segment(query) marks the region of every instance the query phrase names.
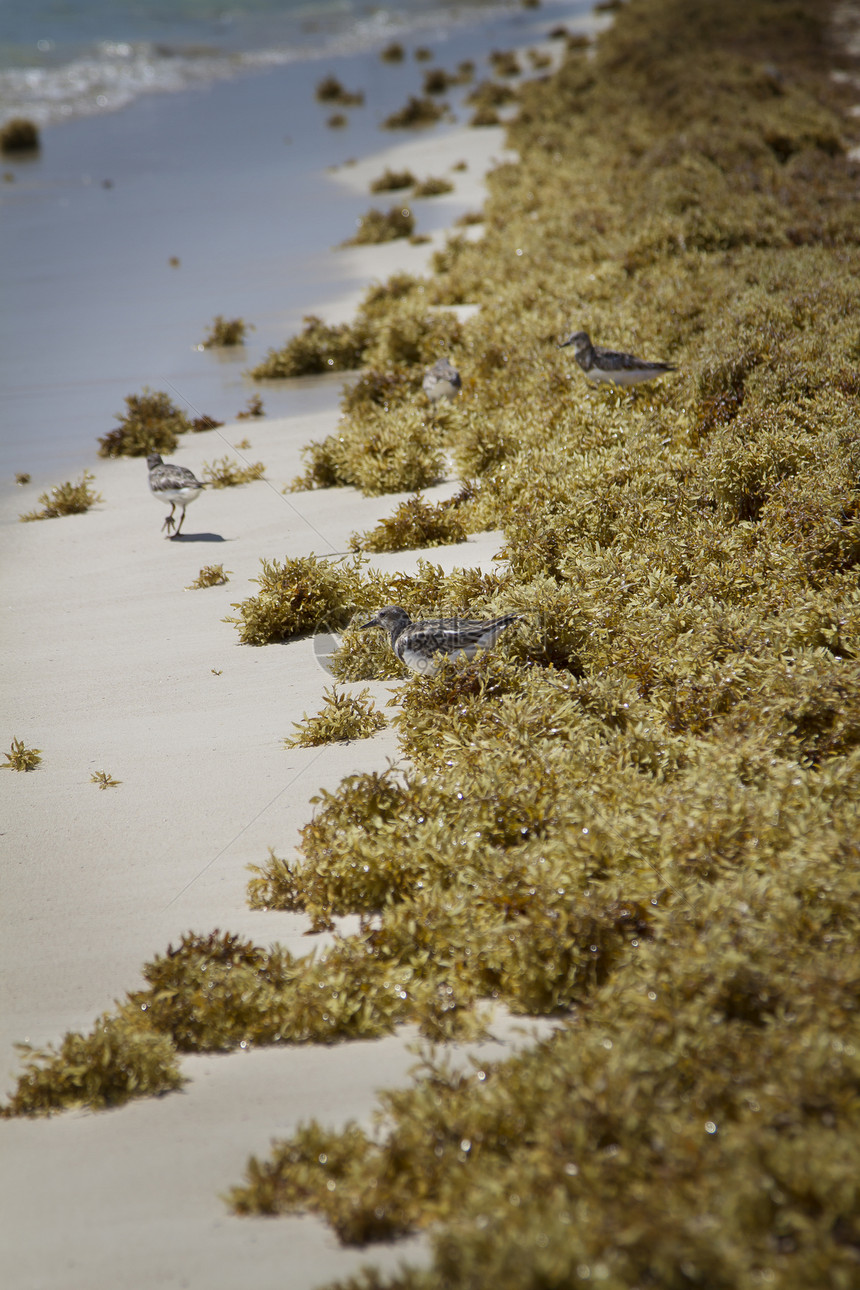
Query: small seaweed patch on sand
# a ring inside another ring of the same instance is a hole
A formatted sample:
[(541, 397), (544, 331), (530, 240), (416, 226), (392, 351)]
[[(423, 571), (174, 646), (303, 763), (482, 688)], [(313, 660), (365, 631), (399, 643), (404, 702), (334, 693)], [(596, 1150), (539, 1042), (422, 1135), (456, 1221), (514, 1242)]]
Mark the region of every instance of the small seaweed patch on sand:
[(270, 349), (267, 355), (249, 374), (255, 379), (276, 379), (334, 371), (352, 370), (360, 366), (368, 338), (350, 324), (328, 325), (315, 315), (308, 315), (303, 320), (305, 329), (299, 334), (291, 338), (281, 350)]
[(13, 738), (9, 752), (4, 754), (6, 761), (0, 765), (0, 769), (10, 769), (21, 772), (33, 771), (41, 762), (41, 750), (34, 748), (28, 748), (21, 740)]
[(415, 129), (432, 125), (442, 119), (448, 109), (447, 104), (437, 102), (434, 98), (425, 95), (422, 99), (411, 95), (406, 104), (400, 109), (390, 114), (383, 122), (383, 127), (390, 130), (401, 129)]
[(293, 723), (296, 734), (283, 740), (285, 748), (314, 747), (334, 742), (348, 742), (352, 740), (369, 738), (387, 725), (386, 717), (376, 709), (369, 691), (365, 689), (356, 694), (337, 691), (335, 686), (324, 691), (324, 705), (320, 712), (311, 717), (304, 715), (301, 723)]
[(103, 771), (97, 771), (91, 774), (91, 782), (96, 784), (101, 790), (105, 790), (109, 788), (120, 786), (122, 782), (113, 778), (110, 772)]
[(265, 416), (265, 410), (261, 396), (258, 394), (253, 394), (247, 401), (245, 408), (239, 411), (236, 415), (236, 420), (243, 420), (252, 419)]
[(260, 462), (243, 466), (225, 456), (210, 463), (203, 463), (202, 472), (205, 481), (213, 488), (220, 489), (242, 485), (262, 479), (265, 473), (265, 465)]
[(255, 580), (260, 588), (259, 593), (233, 605), (239, 616), (224, 619), (237, 626), (242, 644), (265, 645), (320, 631), (337, 630), (349, 621), (361, 587), (360, 560), (333, 562), (311, 556), (288, 558), (282, 563), (275, 560), (261, 560), (261, 575)]
[(337, 77), (328, 74), (316, 86), (315, 95), (318, 101), (323, 103), (334, 104), (345, 107), (353, 107), (363, 105), (365, 98), (363, 91), (347, 91)]
[(216, 315), (213, 320), (207, 333), (202, 342), (202, 348), (230, 347), (244, 344), (249, 325), (241, 318), (228, 319), (221, 315)]
[(225, 571), (223, 564), (208, 565), (201, 568), (198, 575), (192, 583), (188, 585), (185, 589), (203, 589), (226, 584), (229, 580), (229, 571)]
[(67, 481), (41, 494), (38, 500), (41, 504), (41, 508), (18, 516), (21, 522), (30, 522), (76, 514), (86, 513), (93, 505), (103, 501), (102, 497), (90, 487), (95, 478), (92, 474), (85, 470), (77, 483)]
[(192, 421), (175, 406), (167, 393), (144, 388), (141, 393), (125, 396), (126, 413), (116, 415), (119, 425), (99, 440), (98, 456), (110, 458), (123, 456), (140, 457), (152, 453), (169, 454), (176, 449), (179, 436), (193, 430)]
[(35, 123), (26, 118), (16, 117), (7, 121), (0, 129), (0, 154), (11, 156), (18, 154), (34, 153), (40, 149), (40, 138), (38, 128)]
[(412, 187), (416, 182), (416, 178), (410, 170), (396, 171), (388, 168), (370, 184), (370, 191), (374, 193), (390, 191), (395, 191)]
[(58, 1049), (33, 1050), (27, 1045), (20, 1045), (25, 1067), (12, 1098), (0, 1111), (5, 1117), (46, 1115), (72, 1108), (106, 1109), (119, 1106), (136, 1097), (159, 1095), (180, 1088), (185, 1081), (178, 1068), (176, 1048), (167, 1037), (141, 1029), (134, 1018), (104, 1014), (95, 1024), (89, 1035), (68, 1033)]
[(409, 208), (394, 206), (384, 213), (373, 208), (358, 219), (356, 233), (342, 245), (346, 246), (384, 243), (401, 238), (409, 237), (413, 233), (416, 219)]
[(453, 182), (442, 177), (429, 176), (423, 180), (416, 183), (413, 192), (413, 198), (426, 198), (446, 194), (452, 192), (454, 188)]
[(351, 550), (371, 552), (397, 551), (458, 543), (466, 540), (466, 530), (449, 503), (429, 504), (423, 496), (417, 495), (399, 504), (392, 516), (384, 518), (375, 528), (362, 534), (354, 534), (350, 539)]

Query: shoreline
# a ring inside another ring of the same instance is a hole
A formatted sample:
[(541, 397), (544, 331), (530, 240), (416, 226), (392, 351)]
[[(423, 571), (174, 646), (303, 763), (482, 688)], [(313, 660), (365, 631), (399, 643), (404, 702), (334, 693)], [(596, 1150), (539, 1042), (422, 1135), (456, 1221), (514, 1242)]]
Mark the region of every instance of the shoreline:
[[(300, 329), (302, 315), (361, 292), (338, 245), (349, 236), (359, 216), (380, 200), (342, 184), (332, 173), (351, 157), (383, 156), (391, 146), (422, 144), (421, 132), (382, 132), (380, 121), (420, 87), (424, 65), (409, 58), (401, 65), (385, 64), (372, 52), (260, 71), (203, 88), (148, 97), (112, 115), (71, 121), (49, 129), (36, 160), (4, 164), (17, 181), (1, 185), (0, 202), (19, 256), (4, 263), (0, 283), (6, 306), (0, 325), (0, 378), (6, 389), (6, 432), (0, 448), (0, 493), (12, 489), (15, 472), (28, 472), (42, 489), (77, 467), (83, 445), (110, 431), (126, 395), (172, 383), (190, 407), (229, 422), (259, 387), (242, 373)], [(509, 14), (502, 25), (449, 32), (434, 48), (435, 62), (445, 66), (488, 49), (527, 21), (532, 45), (550, 21), (547, 9)], [(366, 89), (366, 105), (349, 111), (345, 130), (327, 128), (330, 109), (314, 100), (319, 77), (333, 71), (347, 85)], [(253, 324), (244, 347), (219, 352), (198, 350), (208, 326), (218, 313)], [(438, 235), (460, 211), (436, 198), (417, 202), (418, 231)], [(268, 387), (270, 416), (315, 408), (312, 386), (297, 391)]]

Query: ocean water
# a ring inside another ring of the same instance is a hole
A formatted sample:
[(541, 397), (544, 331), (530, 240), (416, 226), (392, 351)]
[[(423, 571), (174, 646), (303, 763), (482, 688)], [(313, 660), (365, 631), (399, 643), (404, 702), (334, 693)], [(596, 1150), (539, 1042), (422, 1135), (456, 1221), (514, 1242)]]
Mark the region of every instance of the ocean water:
[(356, 53), (379, 46), (382, 42), (458, 25), (466, 26), (516, 7), (496, 0), (469, 0), (465, 3), (404, 0), (392, 7), (357, 0), (169, 0), (0, 0), (0, 122), (22, 113), (41, 125), (122, 108), (143, 95), (184, 89), (254, 70), (315, 58)]
[[(349, 255), (336, 249), (371, 205), (385, 204), (335, 181), (328, 169), (408, 140), (411, 133), (381, 130), (383, 119), (421, 89), (424, 68), (474, 59), (478, 78), (490, 75), (489, 52), (539, 42), (556, 23), (592, 27), (591, 0), (546, 0), (534, 10), (515, 3), (430, 4), (413, 0), (389, 10), (350, 0), (298, 4), (291, 0), (56, 0), (0, 0), (0, 78), (5, 116), (23, 112), (42, 123), (42, 147), (36, 155), (3, 157), (0, 206), (5, 252), (0, 262), (0, 491), (14, 490), (15, 472), (30, 472), (33, 484), (20, 495), (25, 510), (37, 491), (69, 477), (94, 460), (98, 439), (112, 429), (128, 395), (148, 388), (166, 391), (187, 411), (230, 422), (252, 394), (261, 393), (267, 413), (276, 416), (320, 409), (336, 397), (331, 376), (254, 385), (246, 371), (301, 328), (303, 316), (367, 285), (350, 277)], [(341, 131), (327, 127), (328, 107), (315, 101), (315, 87), (327, 73), (367, 95)], [(253, 328), (244, 347), (218, 352), (198, 347), (215, 315), (244, 318)], [(415, 204), (419, 232), (430, 233), (450, 224), (465, 208), (432, 198)], [(400, 64), (382, 63), (379, 48), (395, 37), (403, 42), (408, 57)], [(468, 121), (463, 89), (447, 95), (456, 124)], [(415, 61), (417, 46), (432, 48), (433, 63)]]

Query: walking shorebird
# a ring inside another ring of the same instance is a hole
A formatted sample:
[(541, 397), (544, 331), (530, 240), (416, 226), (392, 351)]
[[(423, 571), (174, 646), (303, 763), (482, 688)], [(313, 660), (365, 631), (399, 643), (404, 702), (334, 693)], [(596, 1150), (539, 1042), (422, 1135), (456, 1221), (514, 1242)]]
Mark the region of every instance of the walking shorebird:
[(462, 383), (459, 373), (453, 366), (447, 357), (443, 357), (426, 370), (422, 383), (422, 388), (429, 399), (434, 403), (444, 399), (453, 399), (460, 393)]
[[(192, 471), (185, 467), (170, 463), (164, 463), (160, 454), (152, 453), (147, 458), (149, 473), (149, 486), (155, 498), (172, 507), (161, 530), (167, 529), (168, 537), (177, 537), (181, 531), (187, 505), (197, 498), (205, 485), (195, 477)], [(180, 506), (182, 512), (178, 526), (173, 533), (175, 507)]]
[(628, 353), (610, 350), (593, 345), (588, 334), (582, 330), (570, 335), (558, 348), (573, 346), (575, 360), (588, 378), (595, 382), (609, 382), (619, 386), (627, 386), (652, 380), (666, 373), (677, 370), (673, 365), (662, 362), (645, 360)]
[(451, 658), (461, 655), (471, 659), (480, 650), (489, 649), (509, 625), (522, 617), (513, 613), (485, 621), (462, 618), (431, 619), (412, 622), (408, 613), (400, 606), (389, 605), (380, 609), (370, 621), (362, 625), (361, 630), (379, 626), (389, 632), (392, 648), (396, 656), (411, 670), (424, 675), (432, 675), (438, 668), (440, 655)]

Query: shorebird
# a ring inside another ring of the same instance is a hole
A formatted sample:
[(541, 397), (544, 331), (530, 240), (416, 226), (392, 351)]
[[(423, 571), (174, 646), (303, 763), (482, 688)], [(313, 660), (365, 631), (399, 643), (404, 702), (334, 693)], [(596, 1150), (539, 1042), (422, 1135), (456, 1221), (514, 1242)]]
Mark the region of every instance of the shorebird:
[(459, 372), (454, 368), (446, 356), (437, 360), (425, 373), (422, 383), (422, 388), (429, 399), (434, 403), (444, 399), (453, 399), (458, 395), (461, 389), (461, 380)]
[[(169, 504), (171, 509), (161, 530), (167, 529), (169, 538), (179, 536), (184, 521), (186, 507), (198, 497), (205, 485), (195, 477), (192, 471), (185, 467), (163, 462), (161, 454), (153, 453), (146, 458), (149, 471), (149, 486), (155, 498), (165, 504)], [(174, 511), (178, 504), (182, 512), (178, 527), (174, 534)]]
[(438, 668), (440, 655), (450, 658), (462, 655), (470, 659), (480, 650), (489, 649), (510, 624), (520, 619), (521, 615), (511, 613), (491, 620), (482, 621), (463, 618), (433, 619), (412, 622), (408, 613), (400, 606), (390, 604), (380, 609), (370, 621), (362, 625), (361, 630), (379, 626), (388, 631), (394, 653), (411, 670), (424, 675), (432, 675)]
[(611, 382), (618, 386), (632, 385), (652, 380), (668, 372), (678, 370), (671, 364), (641, 359), (629, 353), (614, 351), (594, 346), (586, 332), (580, 331), (572, 334), (557, 347), (561, 348), (573, 345), (575, 360), (588, 378), (596, 382)]

